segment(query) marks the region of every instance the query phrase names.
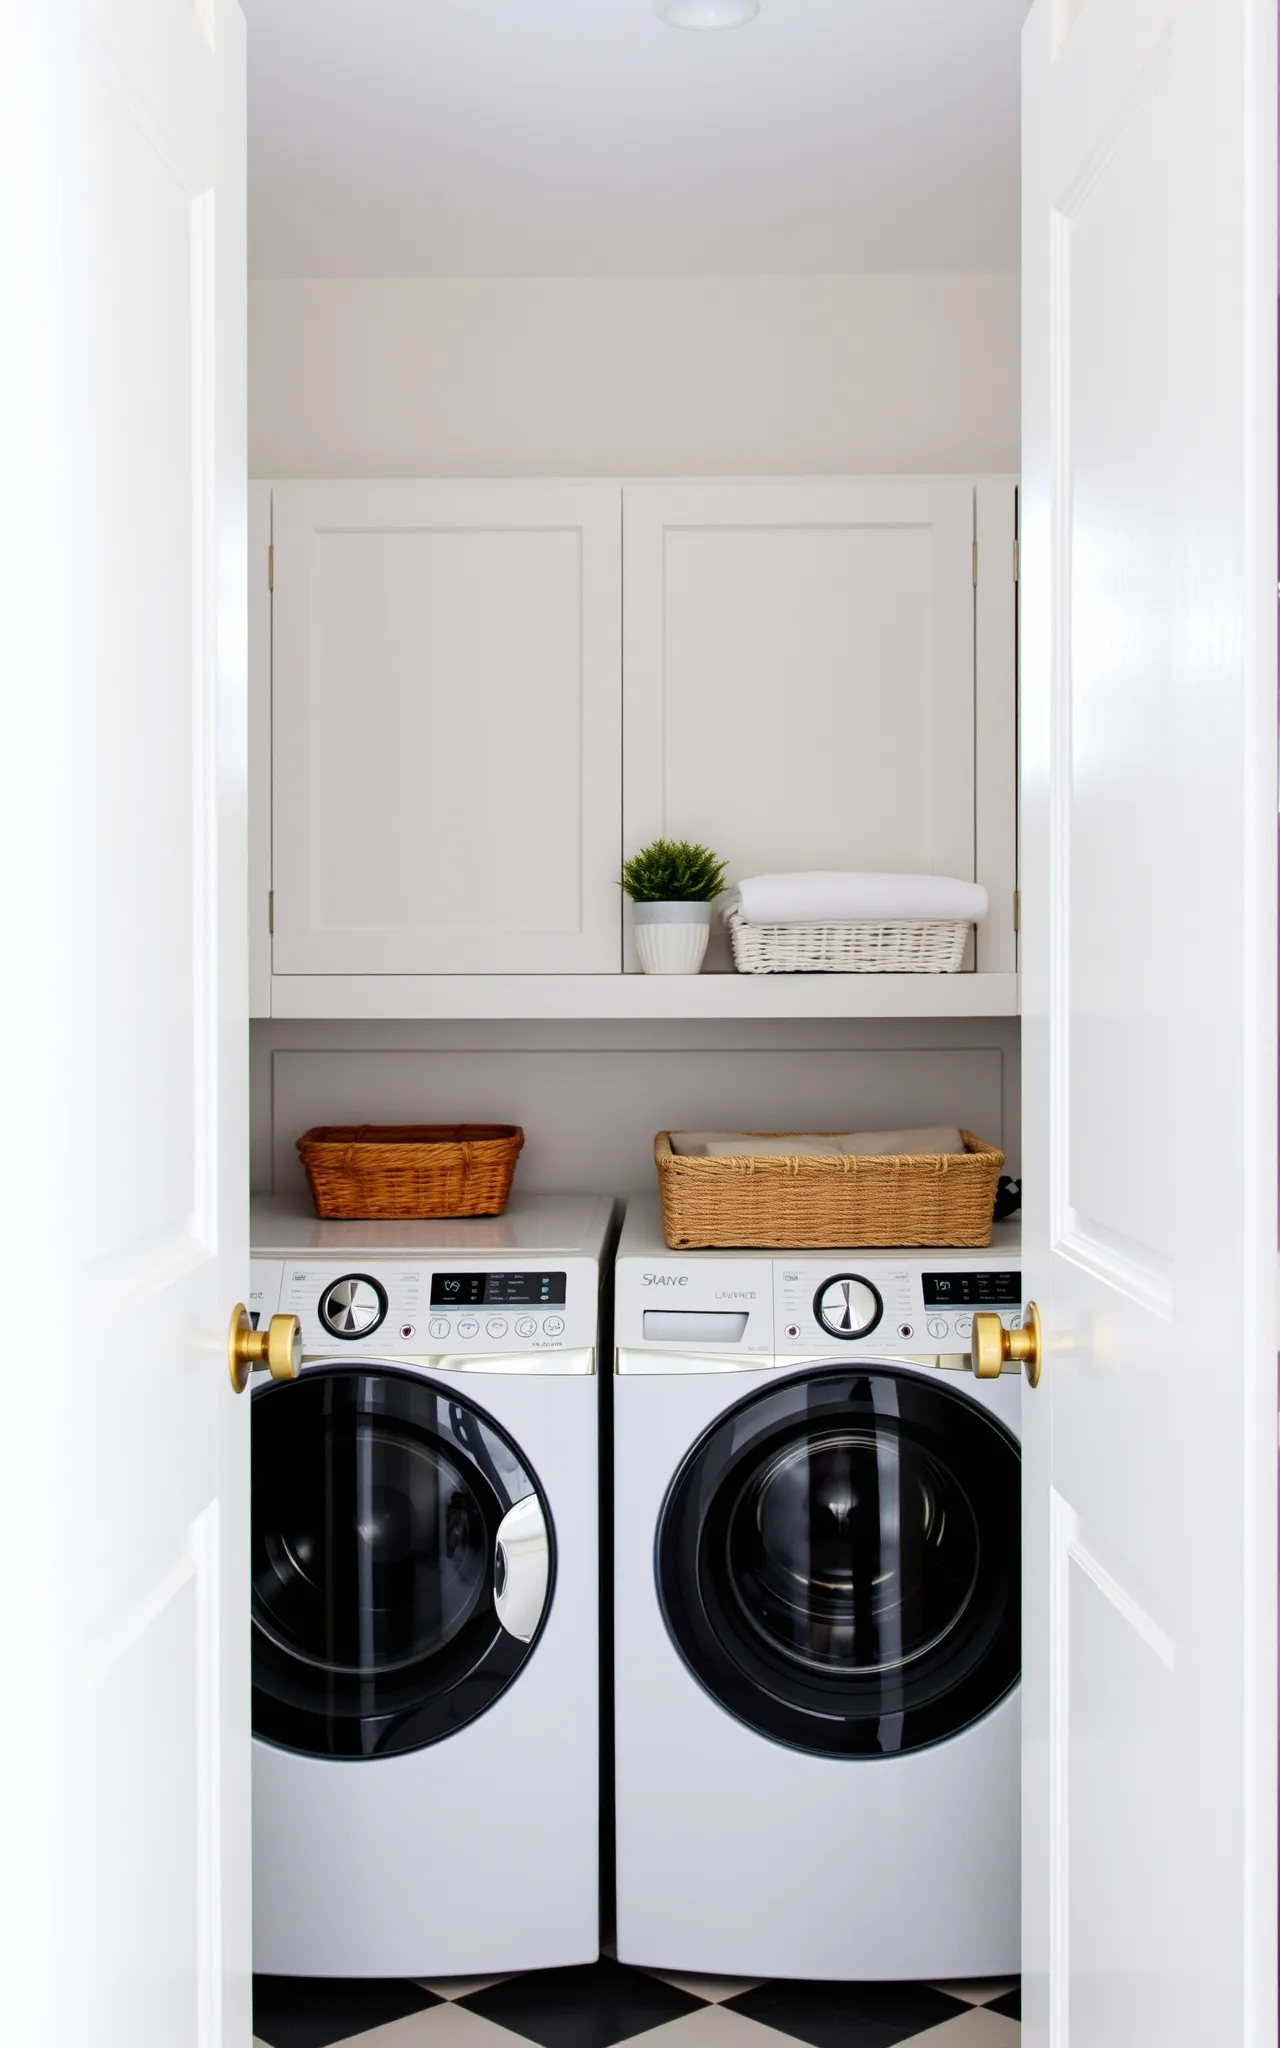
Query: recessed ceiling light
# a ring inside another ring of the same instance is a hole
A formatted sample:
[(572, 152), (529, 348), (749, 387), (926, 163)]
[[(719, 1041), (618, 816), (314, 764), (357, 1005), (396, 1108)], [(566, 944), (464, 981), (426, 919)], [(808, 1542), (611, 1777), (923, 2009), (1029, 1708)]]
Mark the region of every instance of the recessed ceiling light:
[(730, 29), (745, 24), (759, 13), (760, 0), (656, 0), (656, 11), (663, 20), (673, 27), (694, 30)]

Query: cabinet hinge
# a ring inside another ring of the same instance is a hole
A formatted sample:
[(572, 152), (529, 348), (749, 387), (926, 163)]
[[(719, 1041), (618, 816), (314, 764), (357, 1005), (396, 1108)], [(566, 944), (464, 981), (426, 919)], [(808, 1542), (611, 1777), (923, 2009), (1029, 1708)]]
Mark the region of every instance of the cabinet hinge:
[(1021, 922), (1021, 903), (1020, 890), (1015, 889), (1013, 893), (1013, 926), (1015, 933), (1020, 932)]
[(972, 545), (972, 578), (973, 586), (976, 588), (978, 584), (978, 544), (975, 538)]
[(274, 890), (268, 891), (268, 928), (270, 936), (274, 934)]
[(1020, 552), (1019, 541), (1016, 536), (1013, 541), (1013, 579), (1016, 585), (1020, 579)]
[(268, 585), (269, 591), (274, 592), (274, 544), (269, 542), (268, 553)]

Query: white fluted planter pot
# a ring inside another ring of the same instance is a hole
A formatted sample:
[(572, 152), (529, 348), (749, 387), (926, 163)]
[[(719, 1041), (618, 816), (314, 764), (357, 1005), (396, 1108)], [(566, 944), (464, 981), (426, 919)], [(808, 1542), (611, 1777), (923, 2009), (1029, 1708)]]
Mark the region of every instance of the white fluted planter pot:
[(645, 974), (695, 974), (699, 972), (709, 941), (711, 906), (708, 902), (633, 903), (633, 919), (638, 955)]

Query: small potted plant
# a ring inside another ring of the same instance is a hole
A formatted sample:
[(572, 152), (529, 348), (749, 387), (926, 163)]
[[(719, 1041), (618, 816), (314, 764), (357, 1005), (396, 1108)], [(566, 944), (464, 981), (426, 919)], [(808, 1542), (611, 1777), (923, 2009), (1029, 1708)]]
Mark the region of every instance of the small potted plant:
[(712, 901), (722, 891), (727, 863), (704, 845), (658, 838), (624, 864), (620, 885), (632, 902), (636, 942), (641, 965), (646, 973), (698, 973), (708, 944)]

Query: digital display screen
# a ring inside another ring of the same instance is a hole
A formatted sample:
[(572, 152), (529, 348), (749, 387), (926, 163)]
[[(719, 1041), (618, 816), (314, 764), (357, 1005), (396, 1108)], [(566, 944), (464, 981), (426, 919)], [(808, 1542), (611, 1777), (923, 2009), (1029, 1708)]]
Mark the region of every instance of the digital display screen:
[(508, 1271), (488, 1273), (474, 1270), (458, 1273), (432, 1273), (430, 1305), (434, 1307), (472, 1307), (563, 1306), (566, 1299), (566, 1272), (528, 1272)]
[(980, 1307), (1021, 1306), (1021, 1272), (988, 1271), (979, 1273), (926, 1273), (922, 1275), (924, 1302), (926, 1306), (947, 1307), (951, 1306)]

